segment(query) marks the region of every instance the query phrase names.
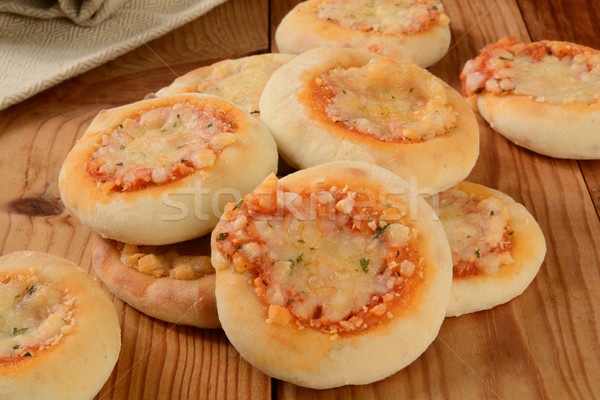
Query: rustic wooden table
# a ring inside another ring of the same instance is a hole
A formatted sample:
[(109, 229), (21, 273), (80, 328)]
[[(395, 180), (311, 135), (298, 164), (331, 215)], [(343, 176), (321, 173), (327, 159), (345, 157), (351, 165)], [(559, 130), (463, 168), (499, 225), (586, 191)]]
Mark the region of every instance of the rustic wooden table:
[[(501, 190), (525, 205), (540, 223), (549, 248), (539, 274), (524, 294), (507, 304), (488, 311), (445, 320), (437, 340), (411, 365), (380, 383), (320, 391), (310, 390), (269, 378), (241, 359), (221, 330), (204, 330), (168, 324), (145, 316), (113, 297), (122, 328), (122, 352), (116, 368), (97, 398), (102, 399), (182, 399), (225, 398), (284, 399), (315, 398), (406, 399), (437, 398), (459, 399), (600, 398), (600, 235), (600, 161), (580, 162), (547, 158), (512, 145), (480, 119), (481, 155), (469, 179)], [(99, 110), (136, 101), (170, 83), (178, 75), (222, 59), (276, 51), (273, 36), (279, 21), (297, 0), (230, 0), (197, 20), (89, 72), (69, 80), (0, 113), (0, 254), (21, 250), (43, 251), (67, 258), (89, 271), (91, 259), (90, 232), (64, 210), (57, 188), (58, 171), (66, 155)], [(483, 0), (473, 1), (443, 0), (451, 21), (453, 40), (449, 53), (431, 71), (458, 89), (459, 73), (466, 60), (476, 55), (481, 47), (508, 34), (524, 41), (548, 39), (573, 41), (600, 49), (600, 2), (593, 0)]]

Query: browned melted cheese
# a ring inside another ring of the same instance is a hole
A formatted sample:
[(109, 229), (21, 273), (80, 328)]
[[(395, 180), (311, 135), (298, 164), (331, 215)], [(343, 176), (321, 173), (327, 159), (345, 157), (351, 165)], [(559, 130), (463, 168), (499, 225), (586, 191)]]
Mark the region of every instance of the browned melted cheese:
[(166, 246), (139, 246), (131, 244), (121, 244), (120, 247), (122, 263), (143, 273), (151, 275), (158, 278), (165, 277), (181, 280), (190, 280), (197, 279), (214, 272), (209, 256), (180, 254), (179, 252)]
[(444, 88), (441, 83), (425, 70), (413, 65), (398, 63), (390, 59), (374, 59), (364, 66), (347, 68), (336, 67), (317, 77), (312, 87), (312, 98), (320, 113), (327, 121), (357, 134), (366, 135), (383, 142), (404, 143), (413, 143), (422, 142), (447, 133), (456, 124), (457, 114), (450, 104)]
[(530, 96), (539, 102), (545, 102), (553, 104), (591, 104), (600, 101), (600, 52), (587, 47), (568, 43), (543, 41), (529, 44), (517, 43), (514, 38), (503, 38), (497, 43), (486, 46), (479, 56), (466, 63), (461, 74), (462, 92), (468, 97), (485, 91), (496, 94), (509, 94)]
[(450, 189), (439, 194), (439, 216), (447, 235), (451, 250), (453, 262), (453, 277), (458, 278), (476, 275), (494, 273), (503, 265), (512, 263), (513, 259), (510, 252), (512, 231), (508, 225), (509, 214), (508, 209), (496, 197), (476, 198), (458, 189)]
[(115, 191), (136, 191), (152, 185), (158, 185), (173, 181), (192, 174), (196, 171), (213, 165), (222, 149), (236, 141), (237, 124), (231, 115), (223, 111), (207, 109), (202, 109), (195, 105), (186, 102), (144, 111), (135, 117), (127, 118), (111, 132), (103, 136), (101, 143), (85, 165), (85, 170), (101, 185), (104, 192)]
[(442, 18), (443, 4), (437, 0), (326, 0), (318, 6), (318, 18), (327, 21), (338, 24), (345, 28), (378, 34), (393, 35), (403, 35), (414, 34), (425, 30)]
[(267, 323), (280, 324), (296, 323), (299, 327), (317, 329), (334, 336), (360, 331), (393, 318), (394, 314), (411, 295), (412, 290), (422, 281), (424, 264), (416, 249), (415, 240), (417, 234), (407, 223), (408, 219), (397, 210), (374, 200), (375, 196), (366, 190), (322, 186), (296, 193), (278, 184), (273, 175), (253, 192), (226, 212), (224, 218), (228, 221), (215, 233), (218, 250), (232, 262), (235, 272), (244, 274), (257, 295), (268, 307)]
[(67, 291), (60, 290), (45, 282), (40, 281), (35, 275), (26, 272), (15, 274), (4, 272), (0, 274), (0, 366), (22, 361), (33, 357), (51, 349), (59, 343), (64, 336), (69, 334), (75, 323), (76, 306), (74, 297)]

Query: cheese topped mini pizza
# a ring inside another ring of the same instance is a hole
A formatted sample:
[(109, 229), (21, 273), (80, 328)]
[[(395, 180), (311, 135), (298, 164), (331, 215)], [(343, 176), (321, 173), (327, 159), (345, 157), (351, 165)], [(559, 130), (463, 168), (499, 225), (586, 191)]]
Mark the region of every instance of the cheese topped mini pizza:
[(100, 112), (67, 157), (61, 170), (59, 181), (61, 197), (67, 209), (93, 231), (105, 237), (133, 244), (159, 245), (183, 241), (208, 233), (216, 224), (225, 204), (251, 191), (266, 176), (277, 169), (277, 150), (271, 135), (265, 127), (248, 113), (226, 100), (213, 96), (197, 94), (185, 94), (142, 101)]
[(600, 60), (600, 52), (584, 46), (566, 42), (544, 41), (529, 44), (519, 43), (513, 38), (503, 38), (497, 43), (486, 46), (479, 56), (467, 62), (461, 74), (462, 88), (464, 94), (472, 99), (482, 115), (494, 129), (515, 143), (539, 153), (554, 157), (582, 159), (600, 159)]
[(229, 59), (204, 67), (194, 70), (178, 78), (170, 85), (158, 91), (155, 96), (161, 97), (183, 93), (203, 93), (216, 95), (229, 100), (238, 105), (256, 117), (260, 117), (259, 104), (260, 97), (267, 81), (275, 70), (296, 56), (288, 54), (271, 53), (245, 57), (233, 60)]
[(91, 399), (98, 393), (110, 375), (117, 360), (120, 348), (120, 326), (114, 306), (103, 291), (83, 270), (63, 259), (48, 254), (33, 252), (16, 252), (0, 257), (0, 397), (4, 400), (43, 399)]
[(324, 388), (352, 384), (364, 384), (381, 379), (403, 368), (419, 356), (435, 338), (446, 311), (451, 279), (451, 257), (443, 229), (432, 210), (407, 183), (388, 171), (370, 164), (351, 162), (333, 162), (294, 173), (279, 180), (273, 174), (251, 193), (235, 204), (230, 204), (212, 235), (212, 261), (216, 271), (216, 292), (219, 317), (229, 339), (244, 358), (267, 374), (302, 386)]
[(297, 57), (277, 70), (265, 87), (260, 104), (262, 121), (269, 127), (275, 138), (281, 155), (290, 165), (300, 169), (340, 159), (368, 162), (388, 169), (406, 180), (415, 181), (422, 191), (435, 192), (448, 188), (466, 177), (474, 165), (479, 153), (479, 129), (473, 113), (462, 97), (445, 83), (417, 65), (399, 63), (391, 59), (352, 49), (322, 49), (311, 50)]
[(488, 309), (507, 302), (521, 294), (535, 277), (544, 259), (546, 248), (544, 237), (536, 221), (527, 210), (504, 193), (474, 183), (462, 182), (457, 186), (439, 194), (439, 217), (446, 232), (452, 253), (453, 267), (453, 282), (447, 316), (455, 316)]
[(215, 281), (214, 269), (210, 261), (210, 245), (208, 236), (181, 243), (162, 246), (140, 246), (104, 239), (95, 234), (94, 238), (92, 267), (113, 294), (136, 309), (150, 316), (168, 322), (205, 328), (216, 328), (220, 326), (218, 319), (214, 293)]
[(404, 62), (414, 63), (423, 67), (431, 66), (446, 54), (450, 41), (449, 17), (443, 13), (443, 4), (437, 0), (310, 0), (299, 4), (284, 17), (276, 31), (276, 42), (280, 52), (299, 54), (313, 48), (322, 47), (353, 48), (370, 51)]

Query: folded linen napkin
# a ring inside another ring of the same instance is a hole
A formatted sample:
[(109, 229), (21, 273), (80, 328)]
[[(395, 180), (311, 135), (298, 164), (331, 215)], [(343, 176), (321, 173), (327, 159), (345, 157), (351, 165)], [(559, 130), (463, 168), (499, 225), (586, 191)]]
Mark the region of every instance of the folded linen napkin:
[(116, 11), (125, 0), (20, 0), (2, 0), (0, 3), (0, 12), (7, 12), (29, 17), (45, 19), (65, 17), (69, 19), (76, 24), (82, 26), (92, 26), (100, 23)]
[(91, 69), (168, 32), (200, 16), (227, 0), (126, 0), (116, 12), (102, 23), (87, 27), (79, 26), (64, 18), (39, 19), (6, 12), (0, 12), (0, 111), (62, 81)]

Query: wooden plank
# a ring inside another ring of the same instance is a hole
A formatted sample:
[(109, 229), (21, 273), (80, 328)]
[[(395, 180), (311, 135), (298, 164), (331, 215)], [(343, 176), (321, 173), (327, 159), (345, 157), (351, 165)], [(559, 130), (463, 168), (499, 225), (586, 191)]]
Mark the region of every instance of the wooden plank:
[(600, 49), (600, 38), (597, 33), (598, 26), (600, 26), (600, 3), (596, 1), (580, 0), (563, 1), (555, 0), (516, 0), (533, 41), (548, 40), (557, 40), (573, 42)]
[[(584, 45), (600, 50), (600, 37), (596, 29), (600, 24), (600, 2), (594, 1), (578, 0), (567, 2), (563, 2), (555, 0), (543, 0), (539, 1), (525, 0), (517, 0), (531, 37), (532, 41), (553, 40), (568, 41)], [(600, 217), (600, 160), (586, 160), (579, 163), (597, 213)]]
[[(540, 272), (532, 284), (521, 296), (506, 304), (490, 310), (446, 320), (437, 339), (423, 355), (407, 368), (384, 380), (370, 385), (345, 387), (321, 391), (307, 389), (283, 382), (277, 382), (277, 395), (281, 399), (384, 398), (520, 398), (527, 399), (550, 398), (599, 398), (600, 384), (594, 377), (600, 375), (600, 331), (595, 318), (600, 313), (600, 252), (600, 226), (577, 163), (573, 161), (550, 159), (518, 147), (490, 129), (489, 125), (478, 116), (481, 133), (481, 150), (479, 160), (468, 179), (501, 190), (526, 206), (539, 222), (547, 241), (548, 251)], [(451, 18), (453, 39), (451, 52), (430, 70), (457, 89), (461, 86), (458, 77), (464, 62), (478, 54), (480, 48), (508, 34), (522, 40), (530, 39), (516, 2), (510, 0), (466, 2), (445, 0), (444, 5)], [(280, 16), (271, 14), (271, 22), (280, 20)]]
[[(57, 186), (59, 170), (66, 155), (100, 109), (140, 100), (148, 93), (168, 84), (176, 77), (192, 69), (217, 60), (268, 51), (268, 0), (231, 0), (196, 20), (123, 56), (46, 91), (32, 98), (0, 112), (0, 180), (4, 189), (0, 191), (0, 254), (20, 250), (35, 250), (48, 252), (71, 260), (90, 273), (91, 251), (90, 232), (66, 212), (60, 200)], [(122, 329), (122, 346), (120, 358), (110, 378), (97, 397), (101, 399), (202, 399), (271, 398), (271, 380), (242, 359), (229, 343), (221, 330), (204, 330), (167, 324), (144, 315), (111, 296), (119, 316)]]

